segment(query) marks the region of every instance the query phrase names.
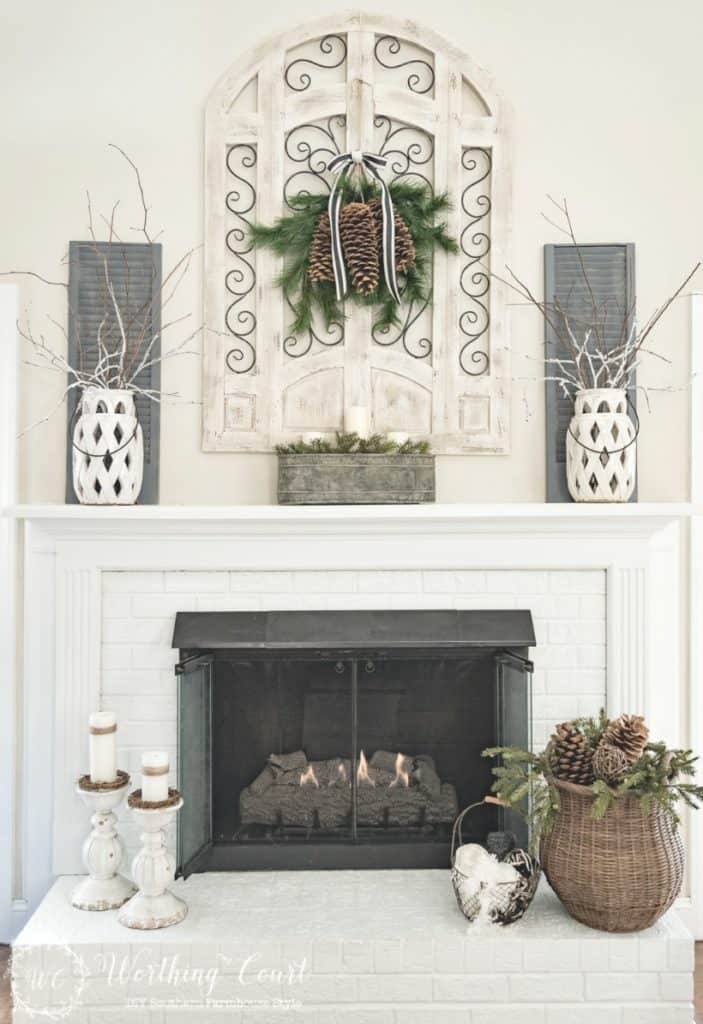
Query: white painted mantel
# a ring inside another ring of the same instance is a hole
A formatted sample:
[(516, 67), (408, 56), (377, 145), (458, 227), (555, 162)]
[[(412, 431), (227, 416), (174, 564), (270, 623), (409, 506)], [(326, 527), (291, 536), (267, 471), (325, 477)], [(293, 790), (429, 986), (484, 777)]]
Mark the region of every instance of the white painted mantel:
[(646, 712), (654, 731), (672, 743), (680, 740), (679, 678), (681, 635), (679, 598), (680, 526), (692, 513), (687, 505), (572, 506), (536, 505), (438, 505), (407, 507), (165, 507), (97, 508), (62, 506), (15, 507), (11, 513), (24, 527), (24, 704), (25, 742), (22, 787), (21, 871), (28, 910), (36, 908), (55, 873), (67, 869), (66, 850), (80, 848), (82, 819), (76, 817), (72, 783), (85, 767), (85, 728), (88, 712), (98, 705), (100, 692), (102, 573), (119, 571), (306, 570), (604, 570), (607, 575), (607, 688), (609, 709)]

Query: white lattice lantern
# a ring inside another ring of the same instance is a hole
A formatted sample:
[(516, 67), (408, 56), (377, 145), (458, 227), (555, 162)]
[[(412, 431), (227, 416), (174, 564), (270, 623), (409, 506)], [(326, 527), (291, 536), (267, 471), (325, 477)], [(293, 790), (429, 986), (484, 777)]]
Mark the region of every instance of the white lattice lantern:
[(575, 411), (569, 426), (566, 441), (567, 485), (572, 498), (579, 502), (626, 502), (633, 495), (636, 479), (636, 427), (629, 415), (626, 392), (622, 389), (603, 388), (580, 391), (575, 397)]
[(107, 505), (136, 503), (142, 487), (144, 454), (142, 429), (138, 421), (133, 393), (124, 390), (89, 388), (82, 394), (81, 413), (73, 432), (73, 449), (72, 458), (74, 490), (80, 503)]

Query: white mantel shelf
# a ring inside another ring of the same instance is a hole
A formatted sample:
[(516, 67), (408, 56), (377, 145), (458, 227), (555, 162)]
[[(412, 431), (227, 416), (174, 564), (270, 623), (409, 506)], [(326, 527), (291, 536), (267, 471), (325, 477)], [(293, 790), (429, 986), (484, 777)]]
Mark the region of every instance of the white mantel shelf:
[(55, 537), (118, 537), (126, 528), (131, 536), (221, 535), (264, 534), (269, 535), (314, 534), (336, 534), (346, 530), (351, 536), (372, 532), (384, 535), (438, 530), (444, 533), (573, 533), (580, 536), (611, 534), (632, 537), (650, 535), (675, 522), (687, 520), (703, 511), (690, 503), (593, 504), (543, 503), (463, 504), (312, 506), (243, 505), (237, 506), (139, 506), (19, 505), (8, 510), (7, 514), (20, 521), (31, 522)]
[(454, 520), (485, 518), (518, 519), (594, 519), (609, 518), (618, 519), (649, 518), (668, 519), (703, 514), (703, 506), (699, 510), (691, 503), (627, 503), (621, 504), (593, 503), (491, 503), (449, 504), (431, 503), (415, 505), (307, 505), (303, 506), (253, 505), (220, 506), (176, 505), (97, 506), (58, 504), (16, 505), (7, 514), (19, 519), (126, 520), (236, 520), (299, 521), (328, 519), (361, 520), (403, 519), (409, 522), (442, 518)]

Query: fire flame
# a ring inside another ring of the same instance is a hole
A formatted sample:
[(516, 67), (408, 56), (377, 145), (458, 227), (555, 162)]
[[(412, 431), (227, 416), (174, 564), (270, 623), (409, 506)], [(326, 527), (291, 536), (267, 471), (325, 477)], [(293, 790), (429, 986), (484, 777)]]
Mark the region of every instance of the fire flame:
[(405, 788), (409, 787), (409, 774), (405, 766), (405, 756), (399, 752), (396, 757), (395, 766), (396, 775), (389, 785), (390, 789), (402, 783)]
[(357, 770), (357, 782), (360, 783), (364, 781), (375, 787), (375, 781), (370, 776), (368, 770), (368, 764), (363, 749), (362, 749), (360, 753), (358, 769)]
[(310, 764), (304, 773), (301, 773), (300, 778), (300, 786), (310, 783), (314, 784), (319, 789), (319, 782), (314, 772), (312, 765)]

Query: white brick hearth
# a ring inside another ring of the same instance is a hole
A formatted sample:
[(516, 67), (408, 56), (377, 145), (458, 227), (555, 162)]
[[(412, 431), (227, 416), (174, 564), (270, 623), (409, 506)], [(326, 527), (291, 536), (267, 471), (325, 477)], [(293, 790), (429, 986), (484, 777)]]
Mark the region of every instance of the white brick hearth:
[[(533, 733), (535, 746), (541, 750), (555, 721), (595, 713), (606, 703), (606, 571), (456, 571), (412, 571), (112, 572), (102, 573), (102, 623), (101, 708), (115, 710), (119, 720), (120, 764), (136, 774), (144, 747), (167, 748), (176, 764), (176, 682), (173, 668), (178, 654), (170, 648), (176, 611), (415, 608), (528, 609), (533, 613), (538, 644), (534, 652)], [(130, 857), (136, 852), (138, 836), (125, 810), (123, 830)]]
[[(545, 885), (523, 920), (508, 928), (468, 925), (455, 904), (447, 871), (362, 872), (202, 874), (174, 887), (191, 905), (185, 922), (166, 932), (132, 934), (119, 926), (114, 913), (86, 914), (68, 907), (73, 878), (60, 879), (19, 939), (17, 963), (27, 977), (33, 968), (49, 978), (67, 964), (66, 943), (70, 948), (72, 973), (56, 987), (55, 1002), (74, 996), (75, 1010), (65, 1019), (71, 1024), (209, 1024), (226, 1021), (233, 1024), (509, 1024), (692, 1024), (693, 944), (674, 911), (652, 928), (635, 936), (606, 936), (573, 921)], [(47, 1003), (44, 994), (21, 980), (18, 986), (35, 1010)], [(14, 1024), (38, 1019), (20, 1011)], [(79, 970), (88, 974), (79, 988)]]

